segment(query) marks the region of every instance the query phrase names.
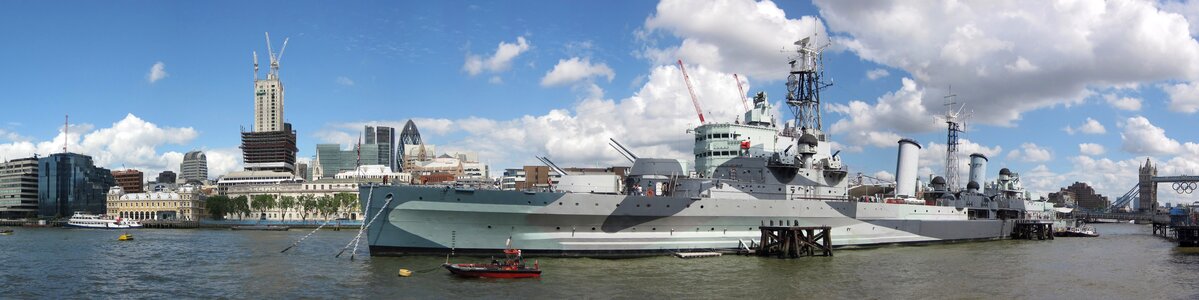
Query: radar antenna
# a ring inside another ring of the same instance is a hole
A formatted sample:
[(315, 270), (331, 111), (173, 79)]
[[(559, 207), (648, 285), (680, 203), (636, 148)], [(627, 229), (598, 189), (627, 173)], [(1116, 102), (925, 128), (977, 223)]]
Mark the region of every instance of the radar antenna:
[(963, 114), (965, 104), (958, 105), (956, 101), (957, 95), (952, 93), (952, 89), (950, 86), (950, 94), (944, 97), (946, 110), (945, 115), (937, 117), (944, 120), (947, 125), (947, 136), (945, 170), (946, 185), (949, 191), (956, 192), (961, 190), (958, 154), (959, 142), (959, 134), (965, 131), (964, 121), (972, 114), (968, 113)]
[(820, 91), (832, 84), (823, 82), (822, 54), (827, 45), (818, 47), (812, 44), (812, 37), (806, 37), (794, 43), (797, 47), (795, 56), (791, 57), (790, 63), (790, 74), (787, 79), (787, 103), (795, 118), (795, 126), (804, 129), (822, 131), (822, 124), (820, 102)]

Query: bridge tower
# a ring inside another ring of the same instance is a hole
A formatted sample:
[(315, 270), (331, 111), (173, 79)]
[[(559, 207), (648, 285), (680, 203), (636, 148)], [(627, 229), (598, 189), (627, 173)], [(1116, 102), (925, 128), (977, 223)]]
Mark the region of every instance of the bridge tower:
[(1152, 180), (1157, 174), (1157, 170), (1148, 157), (1145, 162), (1139, 169), (1139, 200), (1135, 209), (1138, 212), (1146, 212), (1151, 213), (1155, 211), (1157, 206), (1157, 184)]

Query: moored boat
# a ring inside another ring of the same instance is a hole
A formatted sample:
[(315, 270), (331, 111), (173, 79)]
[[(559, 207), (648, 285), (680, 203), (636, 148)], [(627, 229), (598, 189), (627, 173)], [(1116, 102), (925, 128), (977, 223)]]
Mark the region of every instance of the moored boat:
[(103, 229), (122, 229), (141, 228), (142, 226), (138, 221), (117, 217), (115, 218), (103, 215), (93, 215), (78, 213), (76, 213), (68, 220), (67, 225), (73, 227)]
[(447, 263), (442, 265), (453, 274), (463, 277), (496, 278), (540, 278), (541, 271), (537, 262), (534, 263), (533, 267), (528, 267), (525, 263), (519, 249), (513, 249), (509, 248), (504, 250), (506, 256), (504, 261), (494, 260), (489, 264), (455, 264)]

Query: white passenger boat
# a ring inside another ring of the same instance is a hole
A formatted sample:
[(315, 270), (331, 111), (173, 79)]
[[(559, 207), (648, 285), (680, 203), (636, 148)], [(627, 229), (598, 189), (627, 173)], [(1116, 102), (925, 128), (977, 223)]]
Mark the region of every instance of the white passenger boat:
[(141, 228), (142, 226), (138, 221), (118, 217), (114, 218), (103, 215), (94, 215), (75, 213), (69, 220), (67, 224), (68, 226), (84, 228), (113, 229), (118, 229)]

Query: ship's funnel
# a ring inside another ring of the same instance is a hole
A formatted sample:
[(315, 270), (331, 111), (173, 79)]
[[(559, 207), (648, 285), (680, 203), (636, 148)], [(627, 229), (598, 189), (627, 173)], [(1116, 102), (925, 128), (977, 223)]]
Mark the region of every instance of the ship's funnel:
[(897, 197), (915, 197), (919, 152), (921, 147), (919, 143), (910, 139), (902, 139), (897, 143), (899, 144), (896, 174), (896, 184), (895, 193)]
[[(968, 182), (973, 182), (977, 185), (983, 185), (985, 182), (985, 176), (988, 159), (984, 154), (975, 153), (970, 155), (970, 162), (969, 177)], [(980, 188), (979, 192), (984, 192)]]

